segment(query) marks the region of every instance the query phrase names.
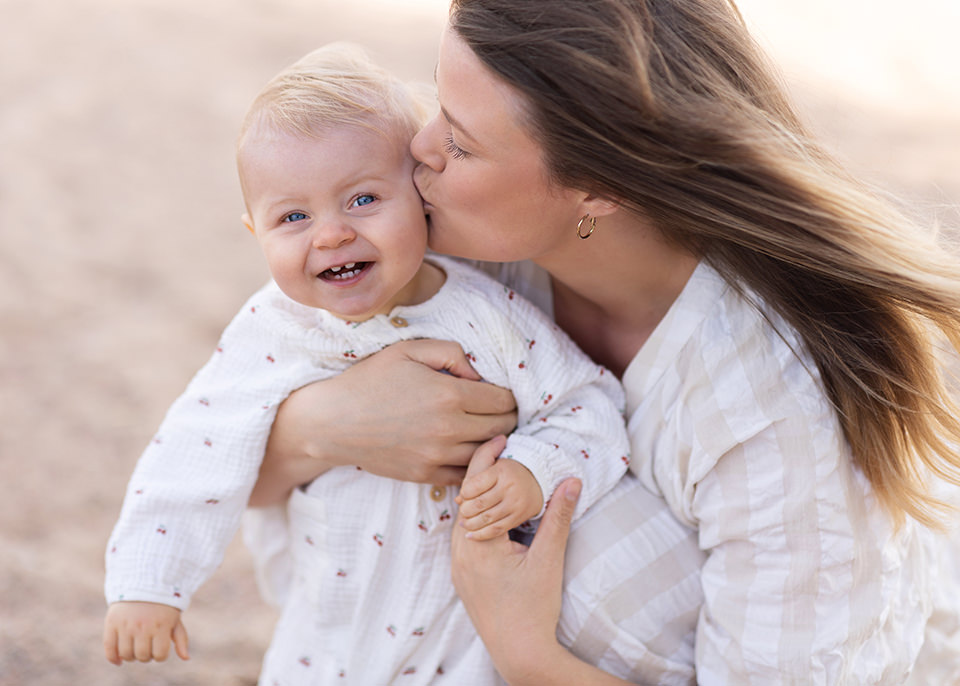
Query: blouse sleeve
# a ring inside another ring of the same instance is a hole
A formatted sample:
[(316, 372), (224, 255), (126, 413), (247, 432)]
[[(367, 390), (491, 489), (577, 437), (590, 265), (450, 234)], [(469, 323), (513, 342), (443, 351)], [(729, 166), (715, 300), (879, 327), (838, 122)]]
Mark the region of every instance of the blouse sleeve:
[(898, 684), (904, 682), (923, 640), (923, 625), (930, 610), (925, 568), (929, 553), (919, 530), (910, 524), (895, 532), (865, 478), (854, 465), (838, 421), (813, 372), (784, 358), (777, 373), (755, 358), (750, 364), (731, 359), (713, 378), (717, 383), (689, 393), (688, 451), (682, 486), (673, 496), (680, 511), (698, 527), (700, 547), (708, 554), (701, 576), (704, 598), (696, 639), (696, 669), (700, 684)]
[(895, 536), (862, 477), (849, 467), (841, 445), (832, 454), (816, 455), (815, 424), (803, 416), (778, 420), (728, 451), (698, 483), (691, 508), (699, 524), (700, 545), (709, 554), (702, 571), (704, 602), (696, 638), (698, 681), (703, 684), (858, 684), (903, 683), (923, 636), (923, 611), (917, 604), (925, 590), (916, 565), (926, 553), (914, 535)]
[(648, 487), (662, 494), (678, 520), (697, 530), (699, 546), (707, 555), (700, 574), (703, 596), (695, 643), (696, 678), (700, 684), (903, 684), (919, 652), (932, 603), (930, 566), (934, 564), (931, 535), (911, 521), (896, 530), (852, 457), (837, 414), (827, 396), (816, 368), (789, 326), (733, 292), (701, 282), (702, 302), (689, 299), (642, 359), (642, 372), (627, 386), (636, 402), (628, 426), (635, 460), (631, 468)]

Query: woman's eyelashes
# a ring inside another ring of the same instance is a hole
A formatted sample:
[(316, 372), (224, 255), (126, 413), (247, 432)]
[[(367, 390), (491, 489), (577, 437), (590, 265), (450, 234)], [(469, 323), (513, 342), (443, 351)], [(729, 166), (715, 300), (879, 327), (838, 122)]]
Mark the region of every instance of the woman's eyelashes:
[(445, 151), (455, 159), (462, 159), (470, 154), (457, 145), (453, 138), (453, 134), (448, 134), (446, 138), (444, 147)]

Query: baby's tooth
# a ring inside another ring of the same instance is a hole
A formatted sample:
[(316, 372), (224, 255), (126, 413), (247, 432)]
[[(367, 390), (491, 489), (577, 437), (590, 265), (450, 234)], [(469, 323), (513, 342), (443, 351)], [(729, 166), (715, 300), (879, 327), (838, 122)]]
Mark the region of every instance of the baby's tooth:
[(339, 272), (341, 269), (341, 267), (333, 267), (329, 270), (335, 273)]
[(345, 269), (352, 269), (355, 265), (354, 261), (345, 265), (344, 266)]

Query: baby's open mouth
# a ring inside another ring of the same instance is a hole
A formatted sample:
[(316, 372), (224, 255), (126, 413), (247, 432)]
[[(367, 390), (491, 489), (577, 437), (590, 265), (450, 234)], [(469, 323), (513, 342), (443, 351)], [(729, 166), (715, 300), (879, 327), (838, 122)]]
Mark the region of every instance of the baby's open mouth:
[(339, 266), (330, 268), (319, 274), (319, 278), (326, 280), (337, 281), (341, 281), (348, 280), (355, 277), (360, 274), (363, 270), (367, 268), (370, 263), (366, 262), (352, 262)]

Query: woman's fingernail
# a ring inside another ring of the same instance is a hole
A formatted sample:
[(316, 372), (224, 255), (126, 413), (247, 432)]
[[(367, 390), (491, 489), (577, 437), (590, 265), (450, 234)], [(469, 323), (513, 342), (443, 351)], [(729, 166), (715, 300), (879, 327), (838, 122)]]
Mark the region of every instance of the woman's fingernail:
[(578, 481), (566, 487), (564, 495), (568, 501), (573, 501), (577, 500), (580, 494), (581, 490), (581, 483)]

